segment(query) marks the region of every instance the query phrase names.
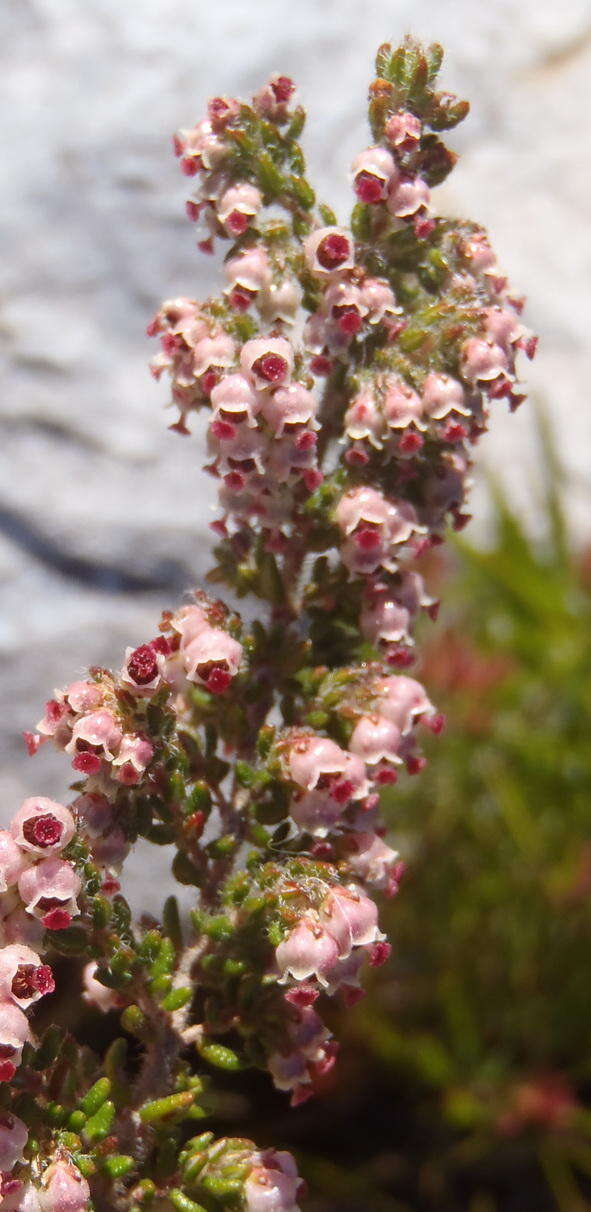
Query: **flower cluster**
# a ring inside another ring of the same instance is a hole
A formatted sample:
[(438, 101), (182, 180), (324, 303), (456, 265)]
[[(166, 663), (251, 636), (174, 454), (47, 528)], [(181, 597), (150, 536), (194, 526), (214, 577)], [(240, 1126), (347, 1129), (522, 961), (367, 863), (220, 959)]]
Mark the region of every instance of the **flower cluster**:
[[(424, 766), (419, 730), (441, 731), (443, 721), (419, 681), (402, 671), (413, 662), (417, 618), (438, 613), (417, 561), (453, 526), (464, 526), (471, 452), (500, 399), (519, 405), (518, 354), (533, 356), (536, 342), (520, 322), (522, 302), (512, 292), (481, 228), (436, 216), (431, 194), (455, 160), (436, 133), (456, 125), (467, 106), (435, 88), (442, 52), (407, 41), (397, 50), (381, 47), (370, 95), (372, 142), (351, 165), (355, 206), (348, 226), (314, 198), (298, 139), (305, 119), (288, 77), (274, 75), (249, 103), (216, 96), (203, 120), (174, 137), (181, 170), (197, 186), (186, 206), (205, 253), (226, 241), (225, 282), (219, 298), (170, 298), (147, 330), (161, 341), (152, 374), (169, 374), (178, 433), (189, 435), (193, 413), (207, 414), (207, 469), (219, 482), (216, 561), (208, 580), (258, 600), (250, 624), (203, 592), (163, 616), (156, 636), (126, 651), (119, 670), (100, 669), (54, 693), (27, 745), (32, 754), (48, 741), (68, 756), (76, 793), (68, 808), (43, 797), (27, 799), (0, 838), (0, 1081), (0, 1204), (11, 1212), (80, 1212), (92, 1206), (186, 1212), (216, 1207), (258, 1212), (296, 1212), (303, 1188), (291, 1157), (238, 1138), (189, 1137), (187, 1122), (211, 1114), (211, 1071), (259, 1067), (297, 1105), (329, 1081), (338, 1047), (321, 1015), (330, 996), (352, 1004), (362, 993), (363, 969), (385, 963), (391, 947), (380, 929), (375, 891), (395, 895), (405, 868), (380, 819), (380, 790)], [(117, 1015), (137, 1046), (128, 1063), (123, 1035), (100, 1060), (52, 1027), (38, 1041), (24, 1012), (55, 987), (45, 953), (84, 960), (82, 996), (89, 1010)], [(160, 921), (145, 916), (135, 924), (118, 882), (126, 853), (138, 837), (174, 848), (173, 875), (195, 893), (189, 925), (169, 897)]]

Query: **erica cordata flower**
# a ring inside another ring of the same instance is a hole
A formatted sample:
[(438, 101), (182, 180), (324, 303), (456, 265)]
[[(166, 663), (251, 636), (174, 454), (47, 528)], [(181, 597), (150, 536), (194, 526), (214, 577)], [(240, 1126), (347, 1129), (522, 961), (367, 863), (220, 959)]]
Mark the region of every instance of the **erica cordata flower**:
[(59, 852), (66, 847), (74, 835), (75, 825), (72, 815), (63, 805), (44, 797), (29, 797), (23, 804), (10, 822), (10, 831), (16, 843), (24, 850), (36, 855), (45, 857)]
[[(512, 291), (484, 232), (474, 224), (435, 216), (432, 194), (455, 160), (439, 135), (462, 118), (467, 106), (435, 88), (440, 52), (406, 40), (397, 51), (382, 46), (370, 95), (371, 143), (353, 159), (351, 225), (315, 200), (298, 140), (304, 119), (292, 79), (277, 72), (248, 103), (228, 95), (211, 98), (205, 116), (173, 139), (181, 170), (193, 185), (185, 209), (203, 253), (224, 246), (223, 286), (217, 296), (167, 298), (147, 328), (160, 343), (151, 374), (169, 379), (174, 432), (188, 436), (193, 414), (204, 411), (208, 472), (218, 481), (215, 563), (208, 581), (227, 585), (234, 601), (253, 596), (246, 620), (204, 591), (161, 618), (157, 632), (126, 650), (114, 672), (100, 668), (54, 692), (26, 746), (32, 755), (48, 740), (71, 759), (75, 793), (69, 806), (39, 795), (26, 799), (0, 837), (0, 1079), (4, 1106), (16, 1108), (0, 1113), (0, 1205), (7, 1212), (86, 1212), (86, 1208), (238, 1206), (246, 1212), (297, 1212), (302, 1186), (291, 1156), (190, 1127), (211, 1109), (216, 1065), (238, 1073), (253, 1060), (296, 1105), (314, 1095), (334, 1064), (338, 1046), (321, 1018), (326, 997), (351, 1005), (362, 995), (365, 971), (386, 962), (391, 947), (379, 928), (375, 889), (394, 896), (405, 870), (380, 817), (380, 788), (425, 765), (417, 741), (422, 726), (439, 733), (444, 722), (420, 682), (397, 672), (413, 662), (417, 617), (438, 608), (414, 562), (465, 522), (472, 450), (503, 398), (513, 411), (521, 402), (518, 359), (535, 353), (535, 338), (521, 322), (522, 300)], [(171, 847), (173, 875), (194, 892), (194, 910), (181, 923), (172, 897), (161, 914), (134, 919), (120, 886), (124, 859), (137, 838)], [(122, 1028), (103, 1058), (50, 1024), (51, 1003), (28, 1024), (27, 1011), (54, 990), (53, 953), (65, 975), (58, 1022), (77, 988), (89, 1007), (123, 1015)], [(79, 964), (83, 978), (72, 982), (69, 962)]]

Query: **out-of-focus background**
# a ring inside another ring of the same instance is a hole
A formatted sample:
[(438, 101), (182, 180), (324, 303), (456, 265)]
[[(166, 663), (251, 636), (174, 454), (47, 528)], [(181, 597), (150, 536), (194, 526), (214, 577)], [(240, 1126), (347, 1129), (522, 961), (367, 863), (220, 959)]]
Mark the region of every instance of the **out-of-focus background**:
[[(90, 0), (4, 0), (0, 12), (2, 124), (0, 337), (4, 354), (0, 408), (1, 776), (6, 819), (25, 793), (63, 794), (68, 770), (48, 746), (30, 765), (20, 740), (54, 687), (81, 675), (88, 664), (117, 663), (124, 647), (152, 633), (161, 608), (175, 603), (208, 565), (211, 486), (200, 470), (200, 443), (167, 432), (166, 387), (150, 380), (145, 326), (164, 296), (208, 293), (213, 267), (194, 249), (194, 232), (184, 216), (186, 185), (171, 155), (170, 132), (197, 121), (212, 93), (251, 94), (275, 69), (294, 77), (310, 114), (305, 140), (312, 181), (344, 220), (350, 207), (347, 166), (366, 141), (365, 96), (377, 44), (408, 32), (446, 46), (443, 86), (471, 99), (473, 113), (451, 137), (461, 162), (439, 194), (439, 207), (486, 223), (510, 278), (529, 295), (527, 320), (541, 335), (538, 359), (527, 370), (532, 398), (544, 405), (551, 424), (544, 460), (532, 406), (509, 419), (502, 404), (480, 449), (470, 549), (435, 571), (447, 602), (429, 649), (423, 676), (450, 717), (450, 732), (433, 749), (432, 772), (391, 800), (389, 822), (412, 865), (407, 887), (390, 913), (397, 958), (364, 1005), (341, 1024), (349, 1033), (341, 1081), (317, 1106), (290, 1118), (282, 1101), (256, 1086), (260, 1138), (299, 1146), (318, 1210), (477, 1212), (582, 1212), (591, 1171), (591, 1091), (588, 954), (591, 940), (588, 741), (591, 601), (589, 572), (590, 354), (591, 2), (584, 0), (231, 0)], [(167, 859), (146, 847), (130, 860), (132, 900), (149, 889), (152, 909), (161, 904)], [(492, 501), (484, 482), (487, 467), (504, 486), (505, 500)]]

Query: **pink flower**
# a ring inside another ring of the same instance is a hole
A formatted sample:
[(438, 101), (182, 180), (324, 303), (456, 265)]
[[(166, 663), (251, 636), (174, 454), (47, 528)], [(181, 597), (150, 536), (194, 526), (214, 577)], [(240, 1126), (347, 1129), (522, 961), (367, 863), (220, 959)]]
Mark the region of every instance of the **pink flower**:
[(404, 153), (413, 151), (421, 139), (422, 125), (420, 119), (410, 112), (400, 110), (389, 118), (386, 124), (384, 133), (389, 142), (399, 151)]
[(355, 192), (360, 200), (367, 204), (377, 204), (386, 198), (390, 184), (397, 175), (398, 171), (392, 154), (383, 147), (375, 146), (362, 151), (353, 161), (352, 170)]
[[(54, 991), (55, 984), (50, 966), (42, 964), (36, 952), (23, 944), (15, 943), (0, 949), (0, 1001), (11, 1000), (23, 1010), (27, 1008), (46, 994)], [(0, 1169), (4, 1168), (0, 1161)]]
[(239, 669), (243, 653), (242, 645), (222, 629), (208, 627), (189, 643), (182, 654), (188, 680), (201, 682), (214, 694), (222, 693), (227, 688)]
[(355, 726), (349, 742), (350, 750), (370, 766), (383, 762), (401, 764), (402, 760), (400, 756), (401, 734), (397, 727), (393, 722), (382, 715), (373, 713), (361, 717)]
[(164, 667), (164, 657), (152, 644), (143, 644), (134, 649), (130, 647), (125, 650), (125, 661), (121, 676), (121, 681), (124, 687), (130, 690), (138, 697), (150, 697), (162, 687), (162, 674)]
[(497, 273), (496, 269), (497, 263), (495, 255), (484, 232), (476, 232), (465, 240), (463, 246), (463, 252), (474, 270), (479, 271)]
[(400, 862), (398, 852), (389, 847), (377, 833), (360, 833), (355, 836), (355, 849), (348, 857), (348, 865), (357, 877), (379, 888), (384, 888), (390, 891), (395, 891), (397, 886), (397, 878), (400, 874), (402, 866)]
[(356, 396), (346, 413), (344, 419), (346, 435), (353, 441), (367, 440), (377, 449), (381, 449), (384, 426), (384, 421), (382, 413), (378, 406), (373, 388), (368, 385)]
[(330, 283), (324, 297), (324, 308), (327, 316), (337, 330), (335, 335), (327, 333), (328, 343), (336, 349), (344, 347), (349, 340), (361, 331), (367, 310), (362, 291), (356, 284), (347, 281), (340, 280)]
[(208, 116), (214, 130), (221, 131), (238, 116), (240, 109), (240, 104), (237, 99), (224, 96), (217, 96), (208, 100)]
[(44, 715), (38, 722), (36, 726), (43, 738), (52, 737), (58, 744), (63, 741), (64, 745), (69, 736), (68, 720), (71, 716), (63, 691), (56, 691), (53, 699), (48, 700), (45, 704)]
[(375, 644), (383, 642), (394, 643), (409, 639), (409, 628), (411, 617), (409, 610), (398, 601), (393, 591), (384, 586), (379, 590), (373, 590), (366, 596), (360, 618), (360, 627), (363, 635)]
[(450, 376), (430, 371), (423, 384), (422, 391), (423, 406), (426, 414), (431, 420), (441, 420), (446, 418), (451, 414), (458, 414), (468, 418), (471, 414), (470, 407), (466, 404), (464, 390), (460, 382)]
[(292, 383), (286, 387), (280, 388), (271, 395), (266, 395), (263, 404), (263, 415), (276, 437), (282, 437), (287, 426), (316, 424), (315, 417), (317, 402), (313, 394), (299, 383)]
[(21, 1159), (28, 1140), (28, 1131), (24, 1123), (8, 1111), (2, 1110), (0, 1114), (0, 1171), (10, 1172), (16, 1164)]
[(266, 251), (262, 246), (257, 244), (252, 248), (246, 249), (226, 262), (224, 268), (231, 290), (240, 287), (254, 296), (260, 291), (270, 288), (272, 279), (268, 255)]
[(335, 520), (346, 537), (341, 549), (341, 558), (348, 569), (355, 574), (371, 574), (381, 567), (394, 572), (398, 568), (399, 547), (410, 540), (414, 534), (424, 531), (424, 527), (419, 525), (414, 509), (407, 500), (389, 501), (378, 491), (370, 487), (352, 489), (343, 496), (335, 511)]
[(267, 118), (276, 121), (283, 121), (288, 114), (289, 102), (296, 88), (291, 78), (276, 73), (263, 88), (257, 92), (253, 99), (253, 106), (258, 113)]
[(492, 342), (497, 344), (507, 351), (512, 346), (516, 345), (520, 342), (527, 331), (512, 308), (496, 307), (490, 307), (485, 310), (486, 322), (486, 335)]
[(217, 209), (219, 220), (230, 235), (237, 236), (243, 234), (249, 226), (251, 221), (261, 208), (262, 204), (262, 198), (258, 189), (247, 183), (242, 183), (228, 188), (220, 199)]
[[(328, 1059), (330, 1048), (330, 1034), (315, 1011), (309, 1006), (294, 1008), (294, 1016), (286, 1024), (287, 1036), (285, 1049), (274, 1053), (268, 1057), (267, 1066), (277, 1089), (297, 1092), (299, 1102), (303, 1087), (311, 1087), (315, 1078), (317, 1068), (323, 1066)], [(290, 997), (291, 990), (285, 997)]]
[(289, 1153), (270, 1150), (264, 1153), (255, 1155), (255, 1163), (244, 1185), (245, 1212), (298, 1212), (298, 1206), (296, 1202), (301, 1184), (294, 1161)]
[(220, 136), (214, 132), (212, 122), (208, 119), (203, 119), (192, 130), (181, 130), (175, 137), (175, 149), (180, 157), (180, 164), (183, 172), (187, 175), (191, 176), (204, 169), (209, 170), (217, 168), (229, 152), (228, 146)]
[(93, 710), (101, 704), (103, 697), (103, 693), (100, 687), (96, 683), (89, 681), (83, 680), (72, 683), (68, 686), (63, 693), (66, 700), (72, 711), (78, 714), (82, 713), (86, 713)]
[(313, 232), (304, 240), (304, 248), (307, 264), (311, 271), (320, 277), (329, 277), (351, 269), (354, 265), (354, 254), (352, 238), (349, 232), (342, 228), (336, 227), (324, 227)]
[(362, 967), (366, 958), (363, 949), (358, 948), (339, 957), (331, 970), (327, 973), (328, 985), (327, 991), (330, 996), (338, 992), (343, 996), (347, 1005), (352, 1005), (363, 996), (360, 977)]
[(1, 933), (5, 945), (16, 943), (24, 944), (37, 950), (42, 941), (44, 930), (42, 924), (36, 919), (27, 914), (25, 908), (21, 904), (12, 909), (2, 921), (1, 926)]
[(187, 647), (190, 642), (209, 627), (205, 613), (196, 605), (188, 605), (181, 608), (171, 619), (171, 626), (180, 636), (180, 644), (181, 650)]
[(386, 316), (400, 313), (401, 309), (397, 305), (393, 291), (388, 282), (383, 279), (367, 278), (362, 285), (361, 292), (363, 304), (367, 310), (369, 323), (373, 325), (381, 322)]
[(302, 298), (302, 290), (298, 281), (293, 278), (286, 278), (282, 281), (272, 282), (257, 300), (261, 313), (266, 320), (271, 323), (278, 320), (288, 324), (294, 324)]
[(234, 488), (243, 488), (246, 478), (256, 475), (263, 476), (268, 456), (268, 437), (261, 430), (233, 424), (220, 418), (210, 426), (208, 434), (208, 447), (217, 458), (217, 469), (220, 474), (233, 477), (230, 482)]
[(70, 924), (72, 917), (79, 912), (76, 897), (81, 887), (80, 878), (70, 863), (55, 857), (42, 860), (21, 874), (18, 884), (19, 891), (28, 913), (42, 921), (46, 928), (54, 930), (64, 929)]
[(491, 341), (480, 338), (474, 337), (469, 339), (462, 345), (460, 361), (462, 373), (469, 382), (489, 384), (500, 377), (505, 375), (508, 369), (508, 361), (507, 356), (501, 346)]
[(235, 373), (223, 376), (213, 389), (211, 393), (211, 402), (214, 417), (237, 424), (244, 422), (251, 427), (256, 427), (256, 417), (261, 408), (261, 400), (257, 395), (248, 379), (243, 374)]
[[(351, 798), (347, 790), (347, 799), (333, 797), (329, 789), (295, 794), (290, 803), (289, 812), (292, 819), (300, 829), (320, 838), (325, 836), (339, 824), (344, 812), (349, 805)], [(347, 784), (343, 783), (344, 788)]]
[(193, 372), (196, 377), (200, 377), (213, 370), (220, 372), (233, 364), (235, 357), (235, 344), (232, 338), (223, 331), (214, 336), (204, 337), (195, 344), (193, 362)]
[(417, 681), (405, 675), (398, 675), (381, 679), (375, 688), (379, 696), (375, 705), (378, 712), (396, 725), (402, 735), (409, 733), (418, 719), (434, 715), (434, 709), (422, 685)]
[(337, 942), (339, 957), (347, 957), (355, 946), (365, 947), (384, 939), (385, 935), (379, 930), (377, 906), (362, 890), (354, 885), (347, 887), (337, 887), (332, 889), (322, 903), (319, 910), (320, 922)]
[(28, 1021), (21, 1009), (11, 1002), (2, 1002), (0, 1006), (0, 1082), (11, 1081), (21, 1061), (23, 1045), (31, 1039)]
[(141, 777), (152, 760), (154, 753), (154, 748), (151, 742), (144, 736), (140, 734), (125, 734), (122, 739), (117, 757), (113, 760), (113, 767), (117, 780), (125, 785), (135, 785), (140, 781)]
[(389, 503), (382, 493), (369, 486), (349, 490), (340, 500), (335, 511), (335, 519), (343, 534), (348, 535), (355, 531), (361, 522), (366, 522), (376, 526), (381, 526), (388, 522), (389, 514)]
[(86, 1180), (78, 1169), (70, 1160), (60, 1159), (51, 1164), (43, 1174), (42, 1185), (39, 1195), (42, 1212), (83, 1212), (88, 1206), (90, 1198), (90, 1190)]
[(4, 893), (16, 883), (20, 875), (28, 864), (29, 860), (8, 830), (0, 830), (0, 894)]
[(404, 429), (412, 425), (423, 431), (426, 427), (422, 418), (423, 404), (421, 398), (401, 376), (389, 376), (383, 384), (384, 399), (383, 406), (383, 414), (390, 429)]
[(240, 362), (245, 374), (250, 375), (256, 387), (260, 390), (279, 387), (287, 383), (291, 375), (293, 364), (293, 351), (290, 343), (285, 338), (259, 337), (246, 342), (242, 348), (240, 356)]
[(24, 1187), (22, 1181), (10, 1177), (4, 1178), (0, 1187), (2, 1198), (2, 1212), (42, 1212), (37, 1191), (29, 1182)]
[(75, 828), (74, 820), (69, 810), (59, 803), (44, 797), (31, 797), (26, 799), (10, 823), (10, 831), (16, 843), (23, 849), (37, 855), (48, 855), (55, 854), (64, 849), (74, 836)]
[(287, 756), (287, 767), (290, 778), (303, 790), (310, 791), (320, 788), (324, 790), (329, 789), (334, 794), (339, 794), (339, 785), (350, 784), (346, 789), (348, 800), (355, 794), (365, 794), (365, 772), (362, 764), (357, 760), (352, 760), (352, 755), (328, 738), (318, 736), (314, 734), (303, 734), (290, 744)]
[(73, 754), (80, 754), (88, 751), (107, 760), (112, 760), (116, 753), (122, 738), (122, 730), (116, 718), (112, 712), (106, 709), (99, 709), (79, 719), (74, 725), (71, 739), (66, 747), (66, 751)]
[(275, 957), (281, 983), (285, 983), (290, 976), (296, 981), (300, 982), (315, 978), (321, 986), (327, 984), (326, 972), (331, 969), (339, 955), (339, 949), (334, 937), (322, 923), (318, 915), (310, 910), (298, 923), (278, 946)]
[(430, 199), (430, 190), (424, 179), (417, 175), (402, 177), (395, 180), (387, 201), (387, 208), (394, 217), (403, 219), (411, 217), (428, 206)]

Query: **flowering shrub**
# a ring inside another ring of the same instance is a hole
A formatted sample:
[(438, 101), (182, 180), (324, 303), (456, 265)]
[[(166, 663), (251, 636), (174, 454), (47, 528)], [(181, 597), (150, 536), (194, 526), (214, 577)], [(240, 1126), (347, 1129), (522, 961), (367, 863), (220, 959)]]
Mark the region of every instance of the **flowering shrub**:
[[(327, 998), (351, 1003), (361, 996), (364, 970), (385, 963), (391, 948), (379, 926), (375, 892), (396, 893), (403, 866), (385, 840), (379, 813), (379, 789), (422, 770), (421, 731), (440, 732), (444, 721), (408, 668), (414, 659), (413, 625), (420, 612), (437, 610), (414, 563), (442, 539), (447, 524), (463, 527), (471, 450), (503, 397), (513, 410), (521, 401), (515, 358), (536, 348), (485, 235), (475, 224), (435, 217), (429, 195), (455, 162), (437, 133), (460, 122), (468, 106), (435, 88), (442, 52), (407, 41), (397, 50), (381, 47), (369, 107), (373, 143), (352, 165), (355, 206), (348, 228), (314, 198), (298, 141), (305, 120), (289, 78), (275, 75), (250, 103), (214, 97), (204, 120), (174, 138), (181, 169), (197, 186), (186, 207), (205, 253), (227, 241), (224, 293), (201, 303), (186, 298), (165, 301), (148, 329), (161, 345), (151, 369), (170, 378), (175, 430), (186, 436), (198, 409), (208, 410), (208, 470), (219, 482), (218, 547), (209, 582), (256, 601), (252, 623), (201, 590), (179, 610), (165, 612), (152, 639), (126, 651), (120, 670), (98, 669), (54, 694), (28, 744), (31, 754), (48, 742), (66, 753), (75, 777), (68, 807), (40, 796), (27, 799), (0, 839), (4, 944), (0, 957), (2, 1111), (0, 1115), (1, 1207), (29, 1212), (242, 1208), (254, 1212), (295, 1212), (303, 1191), (291, 1155), (195, 1129), (216, 1107), (215, 1070), (263, 1069), (296, 1106), (315, 1093), (336, 1061), (337, 1045), (323, 1019)], [(102, 1012), (119, 1014), (122, 1031), (104, 1057), (94, 1056), (54, 1025), (39, 1040), (25, 1012), (55, 988), (51, 959), (60, 954), (85, 958), (83, 998)], [(139, 836), (175, 847), (173, 874), (195, 890), (195, 908), (183, 923), (174, 897), (165, 902), (162, 920), (133, 920), (120, 888), (120, 867)]]

